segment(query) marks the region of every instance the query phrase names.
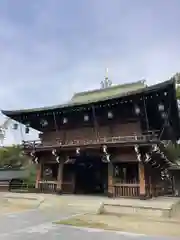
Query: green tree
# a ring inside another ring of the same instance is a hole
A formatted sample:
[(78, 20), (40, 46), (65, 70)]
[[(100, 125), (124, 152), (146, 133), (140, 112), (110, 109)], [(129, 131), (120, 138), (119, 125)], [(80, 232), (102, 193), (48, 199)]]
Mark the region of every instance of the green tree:
[(13, 168), (26, 167), (29, 163), (29, 158), (27, 156), (23, 155), (22, 148), (20, 146), (16, 145), (17, 146), (1, 147), (0, 150), (0, 167), (9, 168)]
[(176, 95), (179, 100), (180, 98), (180, 73), (178, 72), (172, 77), (175, 79), (176, 83)]

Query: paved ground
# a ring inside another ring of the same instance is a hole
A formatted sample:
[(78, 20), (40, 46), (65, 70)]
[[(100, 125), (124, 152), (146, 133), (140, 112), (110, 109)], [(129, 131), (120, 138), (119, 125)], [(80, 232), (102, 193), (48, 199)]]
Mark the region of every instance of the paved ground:
[(0, 239), (3, 240), (25, 240), (23, 239), (29, 240), (33, 239), (34, 240), (40, 240), (59, 239), (63, 240), (72, 239), (79, 240), (84, 239), (89, 240), (93, 238), (94, 240), (102, 238), (105, 240), (112, 239), (117, 240), (121, 239), (122, 240), (136, 239), (143, 240), (166, 240), (180, 239), (178, 238), (152, 237), (141, 235), (114, 232), (95, 229), (86, 229), (76, 228), (65, 226), (56, 225), (52, 223), (54, 220), (61, 219), (68, 217), (72, 215), (78, 214), (78, 211), (71, 210), (65, 209), (60, 212), (55, 212), (50, 209), (45, 210), (35, 210), (27, 211), (23, 213), (16, 213), (5, 215), (0, 215)]
[[(178, 238), (152, 237), (141, 235), (119, 232), (114, 232), (95, 229), (88, 229), (76, 228), (65, 226), (53, 224), (54, 221), (67, 218), (88, 211), (86, 206), (83, 208), (77, 205), (75, 207), (68, 205), (68, 203), (61, 205), (62, 203), (59, 206), (59, 200), (57, 203), (50, 195), (49, 200), (44, 206), (39, 209), (33, 210), (29, 210), (24, 212), (8, 214), (0, 214), (0, 240), (25, 240), (23, 239), (32, 240), (41, 240), (58, 239), (65, 240), (73, 238), (75, 240), (89, 240), (93, 238), (98, 240), (101, 238), (107, 239), (122, 240), (136, 239), (143, 240), (166, 240), (180, 239)], [(66, 200), (67, 202), (67, 198), (60, 197), (62, 201)], [(75, 198), (70, 200), (70, 202), (75, 201)]]

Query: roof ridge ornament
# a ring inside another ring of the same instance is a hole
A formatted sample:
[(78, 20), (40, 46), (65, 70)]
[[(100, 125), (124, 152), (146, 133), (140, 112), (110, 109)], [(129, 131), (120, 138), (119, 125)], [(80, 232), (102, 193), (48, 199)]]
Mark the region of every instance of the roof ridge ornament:
[(101, 81), (101, 88), (104, 89), (112, 86), (112, 81), (109, 79), (108, 74), (109, 70), (107, 67), (105, 71), (105, 76), (104, 81)]
[(144, 84), (144, 86), (148, 87), (147, 82), (148, 81), (144, 78), (139, 81), (143, 84)]

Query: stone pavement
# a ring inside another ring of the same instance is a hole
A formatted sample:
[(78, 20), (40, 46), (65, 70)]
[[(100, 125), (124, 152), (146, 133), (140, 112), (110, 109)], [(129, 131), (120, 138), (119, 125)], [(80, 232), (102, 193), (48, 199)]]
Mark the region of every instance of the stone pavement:
[(144, 240), (178, 240), (179, 238), (154, 237), (154, 236), (150, 237), (145, 235), (140, 234), (140, 235), (125, 232), (109, 231), (105, 231), (101, 229), (77, 228), (57, 225), (52, 223), (55, 219), (63, 219), (71, 216), (78, 213), (72, 212), (67, 212), (67, 209), (60, 212), (52, 212), (52, 208), (48, 210), (33, 210), (28, 212), (22, 213), (10, 214), (5, 216), (0, 216), (1, 225), (0, 226), (0, 239), (3, 240), (42, 240), (40, 239), (47, 240), (60, 240), (58, 239), (65, 240), (69, 239), (80, 240), (92, 240), (90, 239), (98, 240), (101, 238), (105, 240), (113, 239), (114, 240), (120, 240), (118, 239), (125, 240), (135, 239)]
[(30, 201), (36, 201), (43, 204), (50, 204), (51, 206), (52, 202), (57, 205), (60, 204), (68, 204), (72, 206), (97, 206), (102, 202), (108, 205), (112, 205), (133, 206), (146, 208), (151, 207), (149, 208), (169, 209), (175, 204), (179, 202), (180, 204), (180, 198), (166, 197), (161, 197), (147, 200), (131, 199), (127, 199), (121, 198), (117, 199), (113, 199), (101, 196), (96, 196), (74, 195), (61, 195), (45, 194), (33, 193), (35, 194), (21, 193), (1, 193), (0, 197), (2, 196), (8, 198), (15, 199), (19, 200), (24, 198)]
[(93, 196), (73, 195), (64, 195), (60, 196), (56, 195), (50, 195), (44, 194), (45, 199), (43, 203), (40, 207), (47, 207), (52, 205), (57, 206), (67, 205), (72, 208), (81, 209), (88, 212), (98, 212), (103, 202), (104, 208), (106, 212), (112, 213), (118, 214), (116, 213), (123, 214), (133, 214), (145, 216), (160, 217), (167, 217), (176, 215), (178, 208), (179, 214), (180, 212), (180, 198), (161, 197), (154, 199), (147, 200), (129, 199), (122, 199), (124, 198), (116, 199), (110, 199), (106, 197)]
[(0, 239), (13, 239), (14, 237), (21, 236), (26, 237), (24, 236), (28, 235), (27, 233), (32, 231), (37, 232), (39, 231), (41, 233), (43, 228), (47, 228), (47, 226), (51, 226), (53, 221), (60, 218), (65, 218), (78, 213), (67, 209), (63, 210), (63, 208), (60, 212), (56, 211), (52, 211), (52, 209), (44, 210), (35, 209), (29, 211), (18, 213), (14, 213), (3, 215), (0, 216), (0, 223), (1, 221), (0, 228)]
[[(40, 194), (29, 194), (25, 194), (23, 198), (30, 198), (37, 197), (41, 203), (38, 208), (23, 212), (19, 213), (15, 213), (0, 215), (0, 239), (13, 240), (19, 240), (30, 239), (37, 240), (41, 239), (45, 240), (54, 239), (71, 239), (71, 238), (79, 240), (90, 239), (94, 238), (94, 240), (101, 238), (119, 240), (119, 239), (126, 240), (134, 238), (142, 240), (166, 240), (164, 239), (170, 240), (176, 238), (156, 237), (150, 237), (141, 234), (139, 235), (126, 232), (117, 232), (105, 231), (101, 229), (76, 228), (65, 226), (56, 225), (51, 222), (69, 217), (70, 218), (77, 214), (83, 214), (87, 212), (93, 212), (104, 198), (98, 197), (70, 196), (66, 195), (60, 196)], [(18, 194), (14, 194), (16, 200), (24, 195), (19, 196)], [(0, 194), (1, 198), (5, 195)]]

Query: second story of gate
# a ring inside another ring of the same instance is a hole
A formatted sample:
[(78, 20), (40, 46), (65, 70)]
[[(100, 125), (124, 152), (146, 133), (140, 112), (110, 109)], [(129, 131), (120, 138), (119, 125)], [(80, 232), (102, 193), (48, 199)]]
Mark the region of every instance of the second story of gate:
[(113, 86), (92, 91), (77, 93), (73, 97), (67, 104), (50, 107), (11, 111), (2, 111), (3, 114), (25, 125), (26, 133), (30, 127), (40, 131), (38, 143), (42, 146), (52, 146), (56, 145), (65, 146), (93, 144), (114, 143), (131, 143), (164, 140), (178, 139), (180, 131), (177, 103), (176, 99), (175, 84), (174, 80), (171, 80), (148, 87), (141, 81), (128, 84)]

